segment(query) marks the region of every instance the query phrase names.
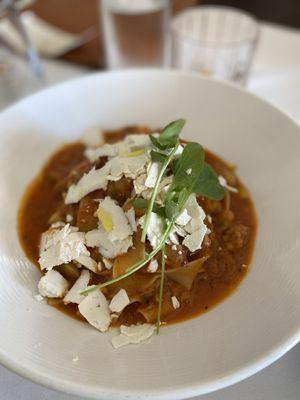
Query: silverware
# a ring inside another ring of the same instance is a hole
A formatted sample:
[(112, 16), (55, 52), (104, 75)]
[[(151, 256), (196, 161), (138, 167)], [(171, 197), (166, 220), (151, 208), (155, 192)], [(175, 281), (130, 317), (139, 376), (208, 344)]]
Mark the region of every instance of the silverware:
[[(5, 15), (9, 20), (16, 30), (20, 36), (25, 46), (25, 51), (27, 60), (32, 71), (35, 76), (39, 81), (44, 82), (44, 75), (42, 67), (40, 58), (37, 52), (33, 46), (25, 29), (19, 12), (16, 6), (16, 1), (12, 0), (0, 0), (1, 11), (5, 12)], [(2, 37), (0, 37), (0, 44), (11, 51), (13, 50), (6, 40)], [(12, 52), (15, 53), (15, 51)]]

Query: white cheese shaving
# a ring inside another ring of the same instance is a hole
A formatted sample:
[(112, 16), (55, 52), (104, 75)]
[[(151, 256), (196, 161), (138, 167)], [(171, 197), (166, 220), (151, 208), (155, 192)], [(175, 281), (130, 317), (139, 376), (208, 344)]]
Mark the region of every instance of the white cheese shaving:
[[(124, 156), (116, 157), (110, 160), (106, 165), (109, 165), (110, 169), (110, 176), (118, 176), (122, 177), (123, 175), (128, 178), (134, 179), (143, 172), (146, 166), (150, 161), (150, 159), (147, 153), (143, 153), (134, 157), (128, 157)], [(109, 176), (108, 179), (112, 179)]]
[(192, 218), (188, 213), (187, 209), (185, 207), (183, 210), (177, 218), (175, 222), (177, 224), (181, 226), (185, 226), (191, 219)]
[(63, 297), (63, 296), (67, 290), (69, 285), (67, 280), (58, 272), (54, 270), (50, 270), (41, 278), (38, 284), (38, 288), (41, 296), (42, 296), (50, 298), (58, 298)]
[(176, 296), (172, 296), (171, 299), (173, 308), (176, 309), (178, 309), (180, 307), (180, 303), (177, 298)]
[(107, 234), (101, 226), (101, 228), (90, 231), (86, 233), (86, 243), (88, 247), (98, 247), (100, 253), (104, 258), (112, 259), (121, 254), (126, 253), (129, 248), (133, 245), (132, 237), (130, 236), (122, 240), (118, 240), (112, 241), (109, 238)]
[(111, 318), (107, 300), (103, 294), (100, 290), (95, 290), (87, 295), (80, 303), (78, 307), (79, 311), (84, 318), (93, 326), (100, 331), (103, 332), (107, 331), (109, 327), (111, 322)]
[[(76, 203), (89, 193), (99, 189), (106, 189), (109, 180), (116, 181), (120, 179), (124, 176), (128, 178), (134, 179), (143, 172), (150, 160), (149, 155), (145, 152), (132, 157), (118, 156), (111, 158), (102, 168), (98, 169), (93, 168), (80, 179), (77, 183), (70, 186), (65, 199), (65, 203), (68, 204)], [(102, 148), (97, 149), (98, 154)], [(96, 151), (95, 149), (90, 151)]]
[(95, 149), (87, 149), (85, 152), (85, 156), (90, 160), (88, 161), (94, 162), (98, 160), (99, 158), (104, 157), (113, 157), (118, 155), (119, 151), (119, 149), (117, 145), (113, 144), (103, 144), (102, 146)]
[(188, 199), (185, 207), (188, 213), (191, 217), (191, 219), (184, 227), (185, 231), (189, 234), (184, 239), (182, 243), (192, 252), (201, 249), (202, 243), (207, 232), (207, 227), (204, 222), (205, 217), (206, 217), (205, 213), (202, 208), (198, 203), (194, 192)]
[(85, 173), (77, 183), (70, 186), (67, 193), (65, 200), (65, 204), (70, 204), (79, 202), (83, 197), (92, 192), (99, 189), (106, 189), (108, 180), (107, 177), (109, 173), (109, 167), (105, 166), (96, 170), (94, 166), (88, 173)]
[(85, 297), (82, 295), (80, 293), (87, 289), (89, 283), (90, 277), (90, 272), (86, 270), (82, 270), (80, 277), (79, 277), (63, 299), (63, 302), (66, 304), (71, 303), (80, 304), (80, 303)]
[[(162, 218), (160, 216), (153, 212), (151, 212), (151, 214), (149, 224), (147, 231), (147, 237), (152, 247), (153, 248), (157, 247), (162, 239), (164, 227), (164, 222)], [(139, 219), (139, 223), (143, 229), (143, 227), (145, 222), (145, 216), (144, 216)]]
[(142, 324), (140, 325), (135, 325), (129, 326), (121, 325), (120, 330), (120, 335), (116, 336), (112, 339), (112, 344), (115, 349), (119, 348), (129, 344), (137, 344), (142, 342), (146, 340), (152, 336), (155, 330), (155, 326), (150, 324)]
[(203, 226), (192, 233), (186, 236), (183, 241), (182, 244), (186, 246), (191, 252), (201, 249), (202, 245), (202, 243), (207, 232), (207, 230), (206, 226)]
[(228, 190), (235, 193), (238, 193), (238, 189), (232, 186), (228, 185), (228, 184), (226, 180), (223, 176), (219, 175), (218, 179), (221, 186), (222, 186)]
[(130, 301), (128, 296), (126, 290), (122, 289), (120, 289), (118, 293), (113, 297), (109, 305), (111, 312), (117, 313), (121, 313), (125, 307), (129, 304), (130, 304)]
[(186, 170), (187, 175), (191, 175), (192, 171), (192, 169), (190, 168)]
[(126, 210), (125, 214), (128, 220), (130, 225), (133, 232), (136, 232), (137, 230), (137, 225), (135, 216), (135, 212), (133, 207), (131, 207), (127, 212)]
[(118, 206), (114, 200), (107, 196), (105, 199), (101, 200), (99, 204), (98, 213), (102, 210), (106, 213), (106, 215), (110, 216), (112, 224), (112, 228), (107, 234), (110, 241), (114, 241), (118, 240), (121, 241), (125, 239), (130, 235), (132, 235), (133, 231), (125, 214), (123, 209), (119, 206)]
[(85, 233), (79, 232), (77, 227), (71, 227), (68, 223), (61, 229), (55, 228), (51, 228), (42, 235), (40, 246), (40, 254), (39, 263), (42, 269), (50, 270), (55, 266), (70, 262), (77, 259), (81, 256), (89, 256), (90, 254), (85, 245)]
[(99, 272), (98, 271), (98, 269), (97, 262), (89, 256), (85, 255), (81, 255), (75, 259), (75, 260), (83, 266), (95, 273)]
[(142, 193), (148, 192), (151, 192), (151, 190), (145, 186), (145, 182), (147, 178), (147, 174), (145, 173), (141, 173), (143, 174), (138, 175), (134, 181), (133, 182), (135, 193), (138, 195), (142, 194), (143, 198), (144, 197), (147, 195)]
[(149, 167), (147, 177), (145, 182), (145, 186), (148, 188), (154, 188), (156, 181), (160, 171), (160, 163), (156, 162), (152, 162)]

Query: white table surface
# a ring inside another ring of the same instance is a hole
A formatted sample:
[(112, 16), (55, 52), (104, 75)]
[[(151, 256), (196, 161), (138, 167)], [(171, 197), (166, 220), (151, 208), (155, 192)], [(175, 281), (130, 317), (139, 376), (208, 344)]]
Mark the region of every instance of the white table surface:
[[(261, 37), (248, 87), (253, 92), (266, 99), (284, 110), (300, 123), (300, 31), (288, 29), (274, 25), (264, 24), (262, 28)], [(227, 388), (198, 398), (200, 400), (300, 400), (300, 343), (295, 348), (275, 363), (259, 373), (239, 383)], [(55, 392), (44, 388), (20, 377), (0, 366), (0, 400), (75, 400), (79, 398)], [(55, 62), (46, 62), (45, 67), (49, 85), (87, 73), (87, 70)], [(22, 95), (28, 94), (32, 89), (28, 87), (22, 87)], [(4, 107), (3, 100), (0, 107)]]

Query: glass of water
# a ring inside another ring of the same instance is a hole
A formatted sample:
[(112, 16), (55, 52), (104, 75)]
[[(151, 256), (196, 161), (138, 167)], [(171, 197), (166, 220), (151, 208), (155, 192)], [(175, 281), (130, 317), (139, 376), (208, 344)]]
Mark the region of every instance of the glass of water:
[(250, 15), (246, 13), (230, 7), (206, 6), (200, 6), (186, 10), (174, 18), (172, 25), (172, 66), (181, 69), (188, 69), (196, 71), (204, 75), (223, 80), (227, 80), (242, 85), (246, 83), (251, 64), (259, 35), (259, 27), (257, 21)]
[(168, 66), (170, 54), (170, 39), (169, 35), (170, 13), (170, 0), (101, 0), (101, 14), (107, 67), (112, 69), (144, 66), (161, 67)]

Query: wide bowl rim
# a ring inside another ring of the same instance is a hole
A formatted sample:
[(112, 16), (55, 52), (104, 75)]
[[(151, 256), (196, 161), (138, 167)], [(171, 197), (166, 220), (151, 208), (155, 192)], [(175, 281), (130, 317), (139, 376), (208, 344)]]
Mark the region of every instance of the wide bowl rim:
[[(87, 396), (90, 398), (96, 398), (125, 399), (182, 399), (200, 395), (224, 388), (247, 378), (263, 369), (281, 357), (299, 342), (300, 338), (300, 321), (298, 327), (281, 339), (279, 343), (242, 367), (238, 367), (218, 377), (210, 379), (200, 383), (181, 385), (172, 387), (172, 389), (131, 390), (125, 394), (122, 389), (116, 390), (111, 387), (101, 387), (93, 385), (72, 382), (72, 386), (68, 380), (55, 378), (49, 374), (44, 374), (33, 368), (28, 368), (18, 361), (13, 359), (0, 348), (0, 364), (19, 375), (36, 383), (51, 389), (70, 394), (80, 396)], [(8, 116), (29, 100), (33, 100), (45, 95), (53, 93), (58, 89), (69, 88), (79, 83), (83, 83), (101, 77), (114, 75), (133, 76), (137, 74), (141, 75), (162, 74), (166, 76), (171, 76), (186, 77), (192, 79), (208, 81), (213, 85), (217, 85), (229, 88), (231, 90), (241, 93), (245, 96), (252, 97), (255, 101), (260, 103), (286, 119), (288, 123), (299, 129), (300, 125), (285, 112), (277, 108), (269, 102), (250, 92), (233, 84), (227, 82), (215, 81), (209, 78), (200, 76), (194, 72), (190, 72), (173, 70), (145, 69), (133, 69), (120, 71), (109, 71), (92, 73), (79, 78), (71, 79), (62, 83), (46, 88), (24, 98), (3, 110), (0, 114), (0, 125), (2, 120), (7, 114)]]

